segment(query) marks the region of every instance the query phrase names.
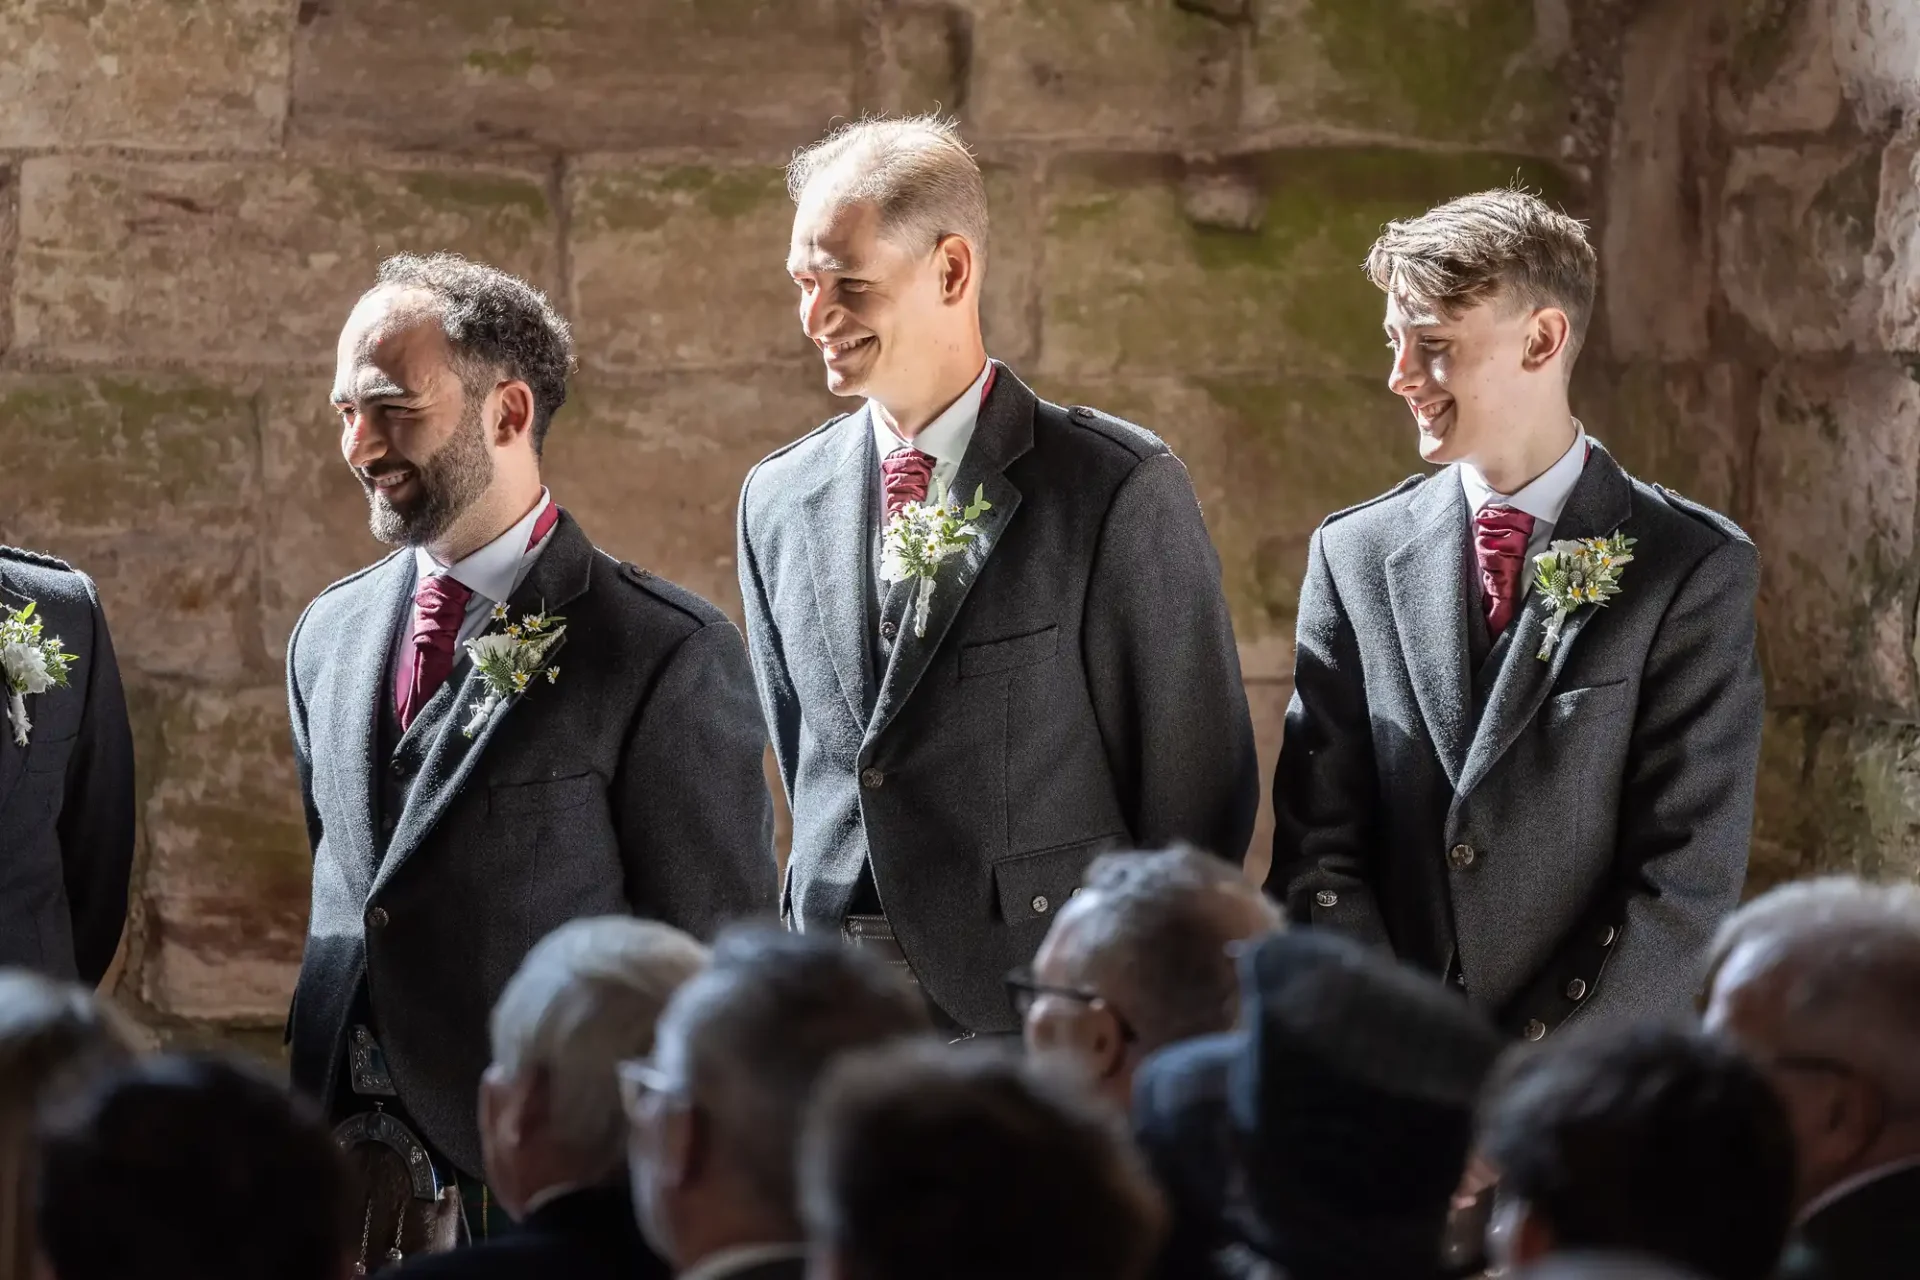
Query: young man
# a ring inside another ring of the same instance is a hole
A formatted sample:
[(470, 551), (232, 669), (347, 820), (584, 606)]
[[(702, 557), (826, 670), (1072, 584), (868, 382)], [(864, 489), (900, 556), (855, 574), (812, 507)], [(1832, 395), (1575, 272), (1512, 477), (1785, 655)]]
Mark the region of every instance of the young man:
[[(1313, 538), (1297, 616), (1296, 681), (1275, 788), (1277, 827), (1271, 885), (1296, 919), (1347, 929), (1456, 984), (1511, 1032), (1536, 1040), (1581, 1010), (1613, 1020), (1677, 1014), (1687, 1006), (1699, 957), (1744, 882), (1763, 709), (1753, 614), (1758, 565), (1753, 545), (1727, 518), (1628, 475), (1570, 414), (1566, 387), (1593, 308), (1596, 263), (1582, 226), (1521, 191), (1493, 191), (1456, 200), (1412, 221), (1391, 223), (1370, 254), (1367, 271), (1386, 296), (1392, 391), (1408, 402), (1423, 459), (1444, 469), (1327, 520)], [(1535, 559), (1553, 543), (1618, 536), (1632, 540), (1631, 561), (1582, 553), (1619, 591), (1600, 605), (1534, 586)]]
[[(496, 999), (535, 941), (572, 917), (636, 913), (705, 937), (730, 917), (771, 908), (775, 884), (769, 797), (761, 774), (764, 739), (741, 635), (705, 601), (597, 550), (540, 483), (540, 450), (573, 363), (569, 330), (540, 293), (507, 274), (451, 256), (390, 258), (342, 330), (333, 392), (345, 462), (367, 491), (374, 534), (400, 550), (324, 591), (307, 609), (289, 641), (288, 672), (295, 752), (314, 857), (314, 891), (306, 951), (289, 1023), (292, 1081), (340, 1117), (376, 1110), (411, 1127), (444, 1173), (468, 1178), (470, 1223), (480, 1225), (482, 1154), (472, 1100), (490, 1058), (486, 1020)], [(477, 639), (530, 677), (522, 689), (477, 665), (465, 643)], [(545, 612), (566, 630), (543, 653), (530, 648), (526, 618)]]
[[(788, 176), (797, 207), (788, 264), (806, 334), (821, 352), (830, 391), (867, 401), (756, 466), (741, 495), (739, 563), (750, 650), (795, 825), (782, 911), (801, 929), (842, 932), (910, 970), (952, 1031), (1015, 1031), (1001, 982), (1009, 968), (1027, 962), (1093, 856), (1105, 848), (1187, 842), (1236, 862), (1243, 857), (1259, 800), (1253, 736), (1216, 558), (1184, 467), (1153, 434), (1097, 412), (1045, 403), (983, 350), (978, 299), (987, 250), (987, 213), (981, 171), (951, 126), (933, 118), (848, 125), (797, 157)], [(900, 547), (889, 520), (938, 492), (969, 506), (970, 531), (929, 578), (882, 579)]]

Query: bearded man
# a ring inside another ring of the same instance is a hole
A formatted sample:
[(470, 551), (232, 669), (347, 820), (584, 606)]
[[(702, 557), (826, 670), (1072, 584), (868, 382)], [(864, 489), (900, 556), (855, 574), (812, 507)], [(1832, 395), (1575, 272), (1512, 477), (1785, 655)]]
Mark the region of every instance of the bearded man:
[(377, 1109), (409, 1129), (444, 1181), (459, 1180), (475, 1235), (488, 1215), (474, 1097), (489, 1058), (488, 1011), (537, 939), (572, 918), (630, 912), (706, 937), (725, 920), (772, 907), (776, 882), (760, 714), (741, 634), (705, 600), (598, 550), (540, 482), (541, 449), (574, 360), (568, 325), (525, 281), (451, 255), (391, 257), (345, 323), (332, 393), (345, 460), (368, 494), (373, 532), (397, 551), (323, 591), (304, 613), (289, 643), (290, 720), (315, 868), (309, 935), (288, 1028), (292, 1080), (341, 1120)]

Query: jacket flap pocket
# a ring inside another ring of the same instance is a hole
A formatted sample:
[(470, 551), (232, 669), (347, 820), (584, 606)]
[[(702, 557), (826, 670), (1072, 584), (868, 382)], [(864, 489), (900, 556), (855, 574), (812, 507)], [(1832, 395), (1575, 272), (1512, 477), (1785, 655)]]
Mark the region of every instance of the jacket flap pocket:
[(553, 811), (571, 808), (588, 802), (598, 790), (594, 775), (582, 774), (552, 780), (514, 784), (496, 784), (489, 789), (489, 813), (496, 815)]
[(959, 654), (959, 674), (962, 679), (994, 674), (1044, 661), (1052, 657), (1057, 650), (1059, 631), (1057, 623), (1028, 634), (1001, 640), (964, 645)]
[(1626, 707), (1627, 680), (1623, 679), (1595, 685), (1573, 688), (1556, 693), (1549, 698), (1546, 711), (1549, 722), (1556, 723), (1575, 717), (1587, 718), (1618, 713)]
[(991, 867), (1002, 921), (1013, 925), (1047, 919), (1077, 890), (1087, 866), (1098, 854), (1121, 846), (1125, 837), (1118, 834), (1015, 856), (995, 862)]

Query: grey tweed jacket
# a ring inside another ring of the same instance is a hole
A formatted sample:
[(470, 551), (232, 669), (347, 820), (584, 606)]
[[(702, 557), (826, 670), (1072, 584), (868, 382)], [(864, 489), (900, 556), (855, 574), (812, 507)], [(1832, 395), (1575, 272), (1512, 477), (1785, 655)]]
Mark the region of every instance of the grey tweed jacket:
[(52, 976), (97, 984), (111, 965), (125, 921), (134, 839), (134, 757), (121, 680), (103, 612), (92, 579), (54, 558), (0, 547), (0, 602), (14, 610), (33, 603), (45, 637), (59, 637), (63, 651), (74, 656), (67, 685), (23, 698), (31, 729), (26, 746), (17, 744), (0, 695), (0, 966), (20, 966)]
[(730, 918), (773, 910), (775, 885), (770, 802), (762, 767), (765, 740), (741, 635), (721, 614), (696, 596), (597, 550), (564, 512), (548, 545), (509, 604), (515, 614), (545, 607), (566, 618), (567, 631), (553, 659), (561, 674), (497, 708), (470, 740), (461, 731), (483, 690), (466, 654), (386, 759), (378, 759), (380, 700), (392, 698), (388, 658), (415, 583), (411, 552), (400, 552), (325, 590), (306, 610), (289, 643), (289, 688), (295, 750), (315, 864), (309, 936), (289, 1024), (292, 1082), (333, 1108), (345, 1086), (338, 1077), (349, 1016), (364, 979), (379, 1040), (403, 1108), (431, 1143), (472, 1176), (482, 1174), (474, 1105), (478, 1080), (490, 1057), (486, 1023), (495, 998), (536, 940), (573, 917), (630, 913), (659, 919), (705, 938)]
[(839, 929), (868, 858), (882, 906), (920, 982), (945, 1013), (970, 1030), (1012, 1030), (1001, 978), (1032, 957), (1053, 915), (1101, 849), (1185, 840), (1238, 862), (1244, 857), (1258, 803), (1257, 755), (1218, 563), (1184, 466), (1152, 433), (1089, 409), (1047, 404), (1000, 366), (953, 488), (963, 498), (980, 488), (991, 504), (971, 553), (942, 567), (923, 639), (909, 620), (910, 587), (873, 598), (878, 463), (867, 410), (833, 421), (759, 464), (741, 494), (739, 566), (756, 677), (795, 823), (782, 909), (800, 929)]
[(1409, 481), (1378, 500), (1327, 519), (1312, 540), (1297, 622), (1296, 681), (1276, 783), (1275, 862), (1269, 883), (1295, 918), (1351, 930), (1438, 974), (1453, 969), (1469, 996), (1514, 1032), (1535, 1039), (1577, 1014), (1619, 1019), (1680, 1014), (1694, 991), (1700, 957), (1715, 927), (1737, 902), (1747, 863), (1764, 696), (1755, 642), (1756, 549), (1735, 525), (1712, 511), (1631, 478), (1596, 444), (1554, 532), (1555, 540), (1623, 533), (1639, 540), (1611, 603), (1575, 612), (1549, 662), (1536, 659), (1548, 616), (1536, 591), (1478, 672), (1470, 670), (1470, 628), (1476, 623), (1468, 510), (1456, 469)]

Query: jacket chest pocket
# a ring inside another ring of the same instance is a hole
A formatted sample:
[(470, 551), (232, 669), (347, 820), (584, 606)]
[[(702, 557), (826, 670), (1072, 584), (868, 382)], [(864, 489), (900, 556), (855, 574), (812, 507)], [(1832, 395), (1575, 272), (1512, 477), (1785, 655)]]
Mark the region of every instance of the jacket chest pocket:
[(1059, 628), (1056, 624), (1025, 634), (1000, 640), (966, 644), (961, 648), (959, 656), (959, 678), (968, 679), (997, 674), (1047, 661), (1056, 655), (1059, 641)]
[(514, 784), (497, 784), (489, 787), (488, 810), (490, 815), (542, 814), (562, 811), (588, 804), (599, 790), (593, 775), (582, 774), (553, 780)]

